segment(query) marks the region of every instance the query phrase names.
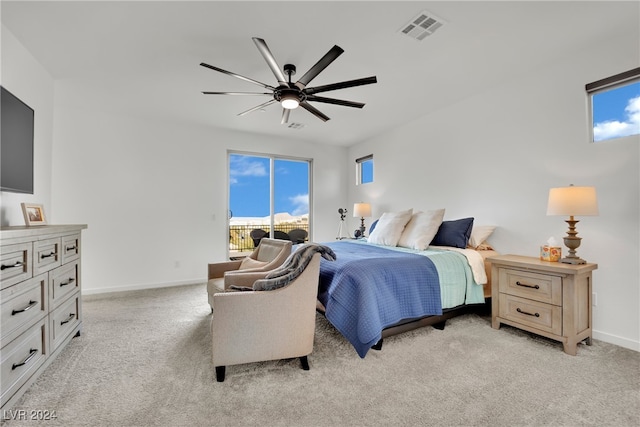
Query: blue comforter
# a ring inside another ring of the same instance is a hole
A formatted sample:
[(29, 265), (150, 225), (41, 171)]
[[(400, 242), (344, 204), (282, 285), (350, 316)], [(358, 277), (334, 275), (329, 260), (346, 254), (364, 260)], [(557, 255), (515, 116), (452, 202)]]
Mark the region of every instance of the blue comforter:
[(345, 241), (325, 243), (335, 252), (337, 259), (330, 262), (321, 259), (321, 267), (318, 299), (325, 306), (327, 319), (351, 342), (360, 357), (364, 358), (369, 349), (381, 339), (382, 330), (405, 319), (442, 314), (442, 307), (438, 272), (433, 262), (427, 257), (410, 253), (399, 252), (372, 245), (366, 245)]

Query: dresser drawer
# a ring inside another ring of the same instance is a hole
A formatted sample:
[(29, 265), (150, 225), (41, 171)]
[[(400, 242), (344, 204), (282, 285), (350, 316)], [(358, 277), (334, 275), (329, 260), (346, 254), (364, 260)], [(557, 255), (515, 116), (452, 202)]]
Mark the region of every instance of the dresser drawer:
[(562, 335), (562, 307), (535, 301), (506, 294), (499, 294), (499, 316), (506, 319), (556, 335)]
[(49, 273), (49, 296), (50, 308), (53, 309), (70, 295), (75, 292), (79, 291), (80, 287), (79, 272), (79, 262), (76, 261), (65, 265)]
[(50, 340), (52, 351), (54, 351), (76, 327), (80, 322), (81, 304), (79, 291), (78, 293), (53, 311), (53, 313), (49, 316), (50, 322)]
[(32, 250), (33, 246), (30, 241), (29, 243), (2, 246), (0, 256), (0, 277), (1, 289), (5, 288), (32, 277)]
[(77, 234), (68, 235), (62, 237), (62, 264), (65, 264), (69, 262), (80, 258), (80, 233)]
[(45, 362), (48, 352), (46, 345), (46, 339), (48, 331), (47, 319), (43, 318), (26, 333), (2, 348), (1, 354), (0, 365), (1, 402), (3, 406), (11, 397), (31, 376)]
[(562, 305), (562, 277), (511, 269), (501, 268), (499, 271), (499, 292), (556, 305)]
[(0, 344), (5, 344), (14, 339), (20, 334), (26, 330), (39, 319), (47, 315), (48, 311), (48, 279), (46, 274), (42, 274), (1, 291), (0, 292), (0, 317), (1, 321), (0, 340)]
[(34, 242), (33, 255), (33, 274), (36, 275), (53, 269), (61, 265), (61, 238), (53, 238)]

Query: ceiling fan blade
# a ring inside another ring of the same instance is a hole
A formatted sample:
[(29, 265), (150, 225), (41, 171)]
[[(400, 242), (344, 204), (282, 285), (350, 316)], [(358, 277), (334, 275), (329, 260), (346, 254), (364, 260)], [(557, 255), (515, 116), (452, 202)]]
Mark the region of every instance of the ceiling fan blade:
[(271, 104), (276, 102), (275, 98), (264, 103), (245, 111), (238, 114), (238, 116), (242, 116), (247, 114), (265, 107)]
[(227, 71), (223, 69), (204, 63), (201, 63), (200, 65), (207, 68), (238, 78), (246, 81), (260, 86), (271, 90), (274, 90), (275, 88), (269, 85), (263, 83), (241, 75)]
[(266, 61), (269, 67), (275, 76), (277, 80), (280, 85), (287, 85), (287, 80), (280, 68), (275, 59), (264, 40), (260, 38), (252, 37), (253, 40), (262, 55)]
[(349, 101), (337, 99), (332, 98), (320, 97), (313, 95), (311, 95), (306, 98), (307, 101), (320, 102), (339, 105), (357, 108), (362, 108), (366, 105), (364, 103)]
[(304, 93), (308, 95), (314, 94), (316, 93), (329, 91), (347, 88), (357, 86), (370, 84), (377, 83), (377, 79), (375, 75), (370, 77), (364, 78), (347, 81), (314, 87), (304, 89)]
[(289, 118), (291, 110), (289, 109), (283, 108), (282, 115), (281, 124), (284, 124), (288, 123)]
[(330, 118), (309, 104), (305, 101), (304, 101), (299, 104), (299, 106), (305, 109), (320, 119), (325, 122), (329, 120), (330, 120)]
[(216, 92), (204, 91), (201, 93), (208, 95), (247, 95), (251, 96), (256, 95), (273, 95), (273, 93), (262, 93), (252, 92), (254, 93), (248, 92)]
[(295, 84), (299, 89), (304, 89), (309, 82), (313, 79), (339, 56), (345, 51), (335, 44), (323, 57), (302, 76)]

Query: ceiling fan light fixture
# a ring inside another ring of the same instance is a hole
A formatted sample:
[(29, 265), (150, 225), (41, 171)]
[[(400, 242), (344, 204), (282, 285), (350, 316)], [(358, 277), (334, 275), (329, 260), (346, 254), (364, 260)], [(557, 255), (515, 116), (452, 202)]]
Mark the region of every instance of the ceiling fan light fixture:
[(284, 94), (281, 98), (281, 104), (283, 108), (288, 109), (294, 109), (298, 107), (299, 105), (299, 99), (297, 95), (293, 93), (289, 94)]

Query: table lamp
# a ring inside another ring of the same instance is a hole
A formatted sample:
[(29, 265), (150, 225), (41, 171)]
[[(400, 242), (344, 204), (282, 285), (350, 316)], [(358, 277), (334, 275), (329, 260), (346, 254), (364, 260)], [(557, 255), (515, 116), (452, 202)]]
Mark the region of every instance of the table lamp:
[(569, 219), (565, 221), (569, 224), (569, 229), (564, 239), (564, 243), (569, 249), (569, 254), (564, 258), (560, 259), (560, 262), (571, 264), (584, 264), (587, 262), (576, 255), (576, 249), (581, 245), (581, 238), (577, 236), (577, 232), (575, 226), (578, 221), (574, 219), (574, 216), (596, 216), (599, 214), (595, 187), (577, 187), (572, 184), (567, 187), (551, 188), (549, 191), (547, 215), (568, 215)]
[(360, 236), (357, 237), (363, 237), (366, 229), (364, 219), (366, 217), (371, 217), (371, 207), (369, 203), (355, 203), (353, 211), (353, 217), (361, 217)]

